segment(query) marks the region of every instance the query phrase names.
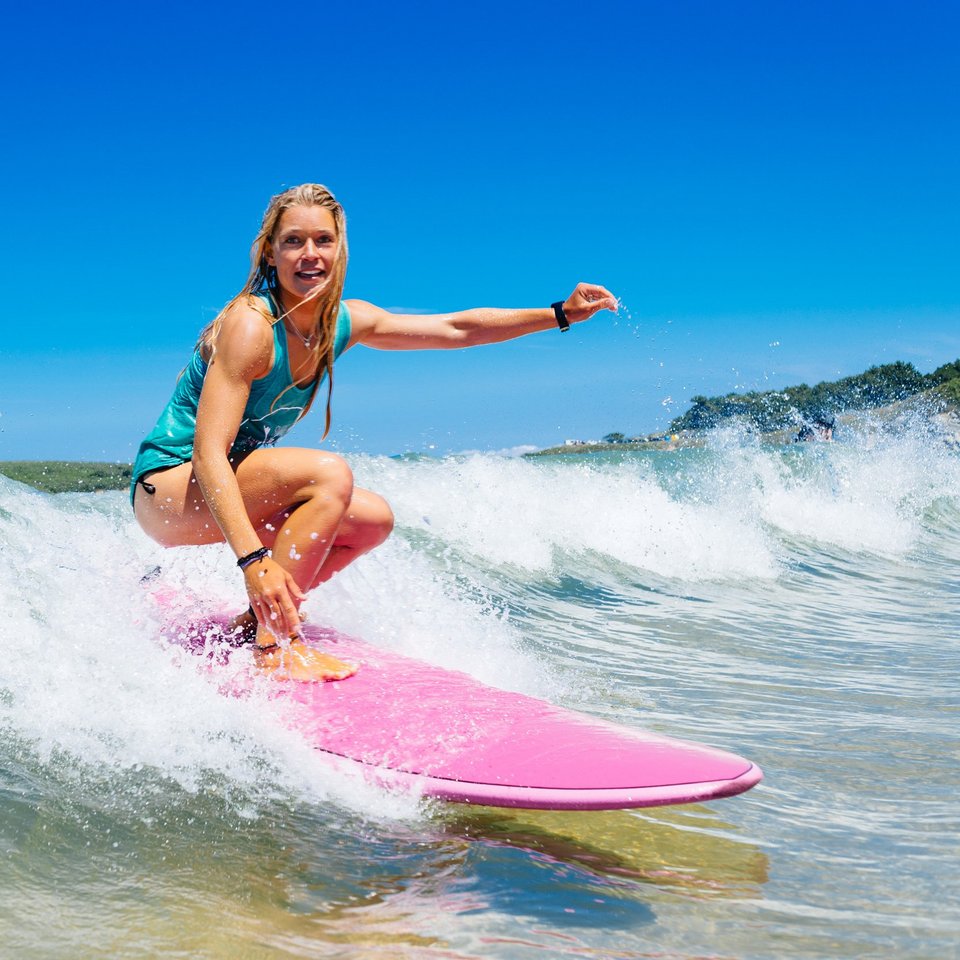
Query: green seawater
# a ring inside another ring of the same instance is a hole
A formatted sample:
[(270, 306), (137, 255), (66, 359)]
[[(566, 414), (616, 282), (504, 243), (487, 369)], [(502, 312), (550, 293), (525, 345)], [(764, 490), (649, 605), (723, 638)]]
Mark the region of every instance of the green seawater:
[(744, 795), (703, 805), (592, 813), (512, 811), (426, 803), (336, 778), (310, 753), (265, 698), (239, 701), (219, 693), (216, 672), (157, 643), (159, 618), (139, 577), (159, 565), (161, 586), (206, 608), (231, 610), (243, 601), (231, 559), (220, 547), (163, 551), (145, 539), (132, 521), (124, 493), (45, 495), (0, 477), (0, 592), (7, 649), (0, 670), (0, 955), (23, 960), (114, 958), (933, 958), (957, 956), (960, 939), (960, 639), (960, 458), (935, 437), (910, 432), (800, 448), (763, 448), (730, 436), (700, 450), (518, 460), (487, 456), (408, 461), (358, 457), (357, 482), (385, 493), (398, 515), (395, 537), (308, 601), (311, 618), (377, 643), (611, 720), (721, 747), (754, 759), (765, 771), (764, 783)]

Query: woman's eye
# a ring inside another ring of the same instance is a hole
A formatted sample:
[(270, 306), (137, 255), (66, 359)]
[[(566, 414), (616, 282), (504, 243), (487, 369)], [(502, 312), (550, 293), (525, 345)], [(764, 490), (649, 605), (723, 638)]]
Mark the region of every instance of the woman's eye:
[(300, 242), (298, 237), (291, 236), (284, 239), (284, 243), (292, 245)]

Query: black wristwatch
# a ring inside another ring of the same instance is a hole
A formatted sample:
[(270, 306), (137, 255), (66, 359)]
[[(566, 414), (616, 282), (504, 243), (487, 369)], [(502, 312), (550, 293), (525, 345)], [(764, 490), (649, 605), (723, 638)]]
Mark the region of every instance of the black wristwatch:
[(563, 308), (564, 304), (564, 301), (559, 301), (551, 304), (559, 328), (561, 332), (565, 332), (570, 329), (570, 323), (566, 316)]

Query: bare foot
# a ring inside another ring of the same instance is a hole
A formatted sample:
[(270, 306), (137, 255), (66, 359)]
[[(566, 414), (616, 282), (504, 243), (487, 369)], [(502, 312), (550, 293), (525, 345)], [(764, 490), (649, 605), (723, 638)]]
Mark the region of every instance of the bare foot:
[(292, 638), (286, 646), (275, 645), (273, 638), (268, 635), (263, 637), (258, 637), (258, 643), (254, 646), (256, 663), (260, 670), (276, 679), (312, 682), (343, 680), (357, 672), (357, 666), (340, 660), (304, 643), (300, 640)]

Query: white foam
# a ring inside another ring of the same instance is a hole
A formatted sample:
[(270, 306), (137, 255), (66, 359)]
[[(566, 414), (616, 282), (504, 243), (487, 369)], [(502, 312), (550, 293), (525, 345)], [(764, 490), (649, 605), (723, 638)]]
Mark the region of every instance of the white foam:
[(401, 525), (498, 567), (507, 566), (538, 576), (553, 571), (558, 564), (590, 553), (663, 576), (696, 579), (776, 575), (773, 555), (756, 517), (751, 512), (719, 506), (716, 498), (684, 498), (668, 491), (645, 462), (559, 463), (543, 460), (508, 460), (489, 455), (476, 455), (465, 458), (416, 462), (369, 460), (360, 471), (372, 486), (386, 492)]
[[(561, 574), (600, 584), (624, 573), (631, 583), (653, 579), (723, 583), (780, 578), (797, 539), (862, 554), (908, 557), (928, 530), (928, 517), (940, 501), (955, 505), (960, 484), (960, 459), (935, 438), (909, 429), (896, 433), (865, 432), (836, 443), (783, 449), (764, 447), (748, 436), (724, 433), (706, 450), (627, 458), (512, 459), (487, 454), (437, 460), (353, 459), (358, 482), (384, 494), (397, 512), (397, 533), (388, 543), (313, 594), (306, 605), (313, 621), (519, 691), (561, 700), (565, 691), (534, 654), (523, 631), (570, 624), (572, 596), (552, 596)], [(0, 728), (42, 758), (64, 758), (105, 771), (151, 770), (189, 792), (214, 782), (228, 784), (244, 807), (275, 795), (338, 802), (367, 816), (415, 816), (416, 802), (397, 800), (330, 773), (263, 700), (221, 696), (202, 660), (160, 643), (161, 619), (139, 582), (142, 573), (161, 564), (163, 586), (182, 598), (183, 615), (240, 610), (246, 602), (232, 557), (223, 546), (163, 550), (147, 539), (133, 521), (125, 494), (44, 496), (0, 476), (0, 603), (4, 612), (5, 655), (0, 660)], [(506, 606), (506, 595), (525, 606), (516, 618)], [(531, 627), (524, 622), (532, 609), (542, 619)]]
[(148, 769), (191, 794), (213, 783), (228, 785), (239, 806), (251, 810), (279, 795), (313, 802), (331, 800), (376, 817), (411, 816), (418, 810), (417, 800), (390, 796), (342, 775), (334, 775), (279, 717), (264, 716), (277, 708), (256, 693), (245, 699), (222, 695), (204, 660), (160, 642), (162, 628), (157, 608), (139, 582), (141, 574), (162, 558), (167, 586), (187, 581), (207, 584), (216, 604), (237, 593), (226, 586), (217, 549), (161, 551), (138, 532), (122, 495), (43, 497), (0, 477), (0, 547), (3, 564), (0, 597), (5, 613), (5, 655), (0, 661), (0, 727), (44, 762), (98, 770), (100, 775)]
[(960, 460), (937, 437), (909, 422), (904, 430), (845, 430), (842, 442), (804, 444), (788, 451), (747, 445), (728, 455), (738, 463), (741, 489), (747, 489), (746, 501), (777, 534), (800, 538), (816, 544), (877, 555), (902, 556), (914, 549), (923, 534), (925, 511), (940, 498), (954, 498), (960, 487)]

